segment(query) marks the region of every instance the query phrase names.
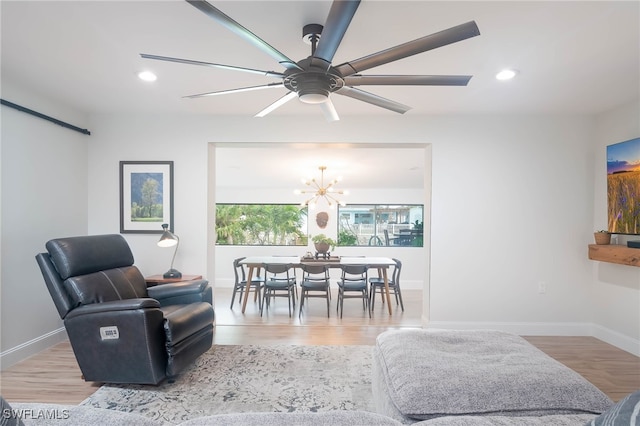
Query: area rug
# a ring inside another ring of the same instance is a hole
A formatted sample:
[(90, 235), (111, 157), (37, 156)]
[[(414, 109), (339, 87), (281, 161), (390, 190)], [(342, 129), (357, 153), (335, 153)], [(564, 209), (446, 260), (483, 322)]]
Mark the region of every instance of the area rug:
[(285, 345), (263, 346), (216, 345), (200, 357), (172, 383), (164, 382), (157, 386), (135, 385), (104, 385), (79, 405), (96, 407), (135, 413), (170, 424), (176, 424), (189, 419), (216, 414), (236, 412), (311, 412), (333, 410), (358, 410), (373, 411), (371, 383), (372, 346), (307, 346)]

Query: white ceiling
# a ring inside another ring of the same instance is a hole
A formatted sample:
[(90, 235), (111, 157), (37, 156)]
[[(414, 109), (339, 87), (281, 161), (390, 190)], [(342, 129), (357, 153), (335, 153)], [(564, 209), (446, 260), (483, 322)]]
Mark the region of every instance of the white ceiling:
[(359, 188), (390, 188), (419, 189), (424, 187), (425, 157), (424, 146), (404, 144), (394, 144), (393, 148), (380, 144), (274, 144), (263, 144), (259, 147), (236, 143), (216, 148), (216, 185), (222, 187), (278, 188), (305, 189), (305, 185), (300, 182), (302, 178), (316, 178), (319, 182), (321, 174), (318, 166), (327, 166), (323, 179), (325, 184), (336, 178), (342, 178), (341, 184), (335, 186), (340, 189), (352, 190)]
[[(413, 107), (405, 115), (498, 113), (505, 114), (597, 114), (638, 98), (640, 91), (640, 1), (550, 1), (387, 1), (363, 0), (332, 62), (336, 65), (473, 20), (482, 32), (479, 36), (363, 72), (367, 74), (433, 74), (474, 75), (467, 87), (430, 87), (368, 86), (367, 91)], [(142, 59), (140, 52), (272, 71), (284, 71), (277, 62), (184, 1), (1, 1), (1, 76), (6, 79), (62, 103), (92, 113), (151, 113), (237, 115), (250, 117), (286, 93), (282, 88), (195, 99), (181, 98), (186, 95), (269, 83), (277, 80), (253, 74)], [(313, 173), (321, 163), (329, 166), (329, 171), (344, 175), (346, 188), (359, 187), (358, 176), (368, 177), (367, 185), (381, 188), (397, 179), (409, 187), (421, 187), (424, 164), (410, 149), (360, 151), (344, 150), (337, 165), (334, 155), (320, 162), (324, 153), (287, 148), (287, 155), (298, 169), (275, 167), (281, 150), (254, 151), (254, 162), (232, 150), (220, 151), (218, 160), (224, 165), (223, 182), (241, 182), (248, 165), (254, 175), (278, 175), (282, 185), (296, 185), (303, 174)], [(309, 56), (311, 47), (302, 41), (302, 27), (310, 22), (324, 24), (331, 1), (217, 1), (211, 3), (295, 61)], [(345, 97), (331, 96), (342, 121), (354, 115), (400, 116), (396, 113)], [(318, 125), (327, 125), (318, 107), (293, 100), (267, 116), (303, 115), (318, 118)], [(519, 76), (510, 82), (498, 82), (493, 75), (505, 66), (520, 70)], [(155, 83), (140, 82), (137, 72), (150, 69), (159, 76)], [(5, 99), (20, 104), (20, 99)]]
[[(640, 58), (640, 3), (636, 1), (569, 1), (565, 2), (521, 1), (362, 1), (333, 61), (337, 65), (475, 19), (482, 35), (363, 72), (367, 74), (466, 74), (474, 76), (467, 87), (366, 87), (367, 91), (412, 106), (407, 115), (458, 113), (600, 113), (637, 98), (639, 92)], [(2, 1), (2, 76), (58, 100), (90, 112), (151, 112), (253, 115), (286, 93), (286, 89), (274, 89), (195, 99), (182, 99), (184, 95), (270, 83), (272, 78), (240, 72), (143, 59), (138, 54), (146, 53), (267, 70), (284, 71), (277, 62), (184, 1)], [(302, 41), (302, 26), (309, 23), (324, 23), (331, 1), (211, 1), (211, 3), (295, 61), (309, 56), (311, 47)], [(393, 115), (397, 114), (353, 99), (335, 95), (331, 97), (342, 120), (351, 115)], [(321, 115), (318, 107), (293, 100), (271, 114), (278, 115)], [(521, 70), (518, 79), (506, 83), (494, 80), (495, 73), (505, 66)], [(144, 83), (135, 76), (140, 70), (153, 70), (158, 76), (156, 83)]]

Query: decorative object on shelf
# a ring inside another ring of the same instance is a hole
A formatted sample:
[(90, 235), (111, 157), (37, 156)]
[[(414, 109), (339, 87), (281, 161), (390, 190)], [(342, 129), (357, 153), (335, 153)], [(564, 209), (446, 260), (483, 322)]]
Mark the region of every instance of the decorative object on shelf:
[(173, 229), (173, 161), (120, 161), (120, 233), (146, 233), (155, 234), (163, 232), (157, 228), (160, 223), (168, 223)]
[(312, 197), (301, 203), (301, 206), (307, 206), (312, 209), (314, 208), (320, 198), (324, 198), (327, 202), (330, 209), (335, 208), (335, 204), (346, 205), (346, 203), (335, 198), (334, 194), (344, 195), (348, 195), (348, 191), (344, 190), (339, 190), (334, 187), (335, 184), (339, 182), (342, 178), (336, 178), (327, 185), (324, 184), (324, 171), (328, 168), (325, 166), (320, 166), (319, 169), (321, 173), (320, 181), (319, 182), (314, 178), (310, 179), (302, 179), (303, 183), (312, 188), (308, 190), (296, 190), (293, 192), (297, 195), (304, 194), (313, 194)]
[(606, 245), (610, 244), (611, 238), (611, 233), (605, 230), (601, 230), (594, 232), (594, 235), (596, 244), (601, 245)]
[(320, 257), (325, 258), (330, 258), (330, 250), (334, 250), (337, 244), (332, 238), (328, 237), (324, 234), (318, 234), (311, 238), (314, 243), (316, 253), (315, 257), (316, 259)]
[(160, 247), (171, 247), (175, 246), (175, 248), (171, 263), (170, 269), (166, 273), (162, 274), (165, 279), (174, 278), (181, 278), (182, 276), (181, 272), (173, 268), (174, 263), (178, 248), (179, 244), (179, 240), (178, 236), (169, 231), (169, 225), (165, 223), (161, 225), (163, 230), (160, 240), (156, 243)]

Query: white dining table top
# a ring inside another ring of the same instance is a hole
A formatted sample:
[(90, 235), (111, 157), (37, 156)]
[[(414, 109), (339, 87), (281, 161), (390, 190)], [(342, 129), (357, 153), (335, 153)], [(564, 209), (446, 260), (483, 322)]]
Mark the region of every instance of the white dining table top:
[[(300, 256), (248, 256), (239, 262), (240, 264), (258, 266), (264, 264), (289, 264), (298, 265), (302, 261)], [(391, 258), (383, 257), (372, 257), (366, 256), (362, 257), (354, 256), (341, 256), (339, 264), (358, 265), (385, 266), (395, 265), (395, 263)]]
[(381, 257), (371, 257), (367, 256), (363, 257), (350, 257), (346, 256), (340, 258), (340, 264), (359, 265), (370, 265), (374, 266), (387, 265), (394, 265), (395, 263), (391, 258)]
[(273, 264), (300, 264), (301, 260), (301, 256), (249, 256), (239, 262), (241, 264), (250, 265)]

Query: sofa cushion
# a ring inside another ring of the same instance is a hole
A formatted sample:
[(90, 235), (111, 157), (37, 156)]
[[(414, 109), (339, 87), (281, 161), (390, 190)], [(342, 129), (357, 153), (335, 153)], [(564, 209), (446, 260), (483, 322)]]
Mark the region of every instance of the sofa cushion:
[(378, 336), (374, 350), (374, 368), (381, 370), (373, 373), (378, 374), (390, 401), (387, 408), (382, 410), (384, 414), (395, 415), (399, 412), (402, 417), (420, 420), (449, 415), (484, 415), (533, 416), (557, 414), (601, 413), (612, 405), (612, 401), (598, 389), (577, 373), (543, 353), (519, 336), (503, 332), (486, 330), (462, 331), (406, 329), (383, 332)]
[(84, 275), (71, 277), (65, 280), (63, 285), (69, 296), (73, 302), (74, 307), (95, 303), (100, 303), (112, 301), (147, 297), (146, 283), (142, 275), (136, 266), (129, 266), (127, 267), (115, 268)]
[(370, 426), (401, 426), (401, 423), (389, 418), (375, 413), (363, 411), (347, 411), (334, 410), (323, 412), (272, 412), (250, 413), (232, 413), (201, 417), (189, 420), (179, 424), (183, 426), (213, 425), (220, 426), (297, 426), (301, 425), (310, 426), (324, 426), (328, 425), (345, 426), (365, 425)]
[(640, 424), (640, 389), (624, 398), (597, 417), (590, 422), (588, 426), (604, 426), (627, 425), (636, 425)]
[(534, 417), (532, 416), (519, 417), (497, 416), (447, 416), (423, 421), (412, 424), (415, 426), (583, 426), (596, 416), (592, 414), (567, 414), (565, 415), (551, 415)]
[(19, 412), (14, 409), (0, 394), (0, 426), (25, 426), (20, 417)]
[(75, 275), (85, 275), (97, 271), (133, 265), (134, 261), (133, 255), (125, 239), (120, 234), (111, 234), (107, 235), (96, 235), (61, 238), (48, 241), (45, 246), (51, 257), (52, 262), (63, 280)]
[(85, 426), (90, 425), (113, 426), (163, 426), (163, 422), (158, 422), (146, 417), (131, 413), (127, 413), (115, 410), (94, 408), (86, 406), (80, 406), (40, 403), (12, 403), (14, 410), (18, 410), (22, 415), (24, 426)]

